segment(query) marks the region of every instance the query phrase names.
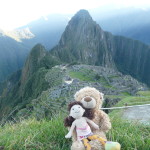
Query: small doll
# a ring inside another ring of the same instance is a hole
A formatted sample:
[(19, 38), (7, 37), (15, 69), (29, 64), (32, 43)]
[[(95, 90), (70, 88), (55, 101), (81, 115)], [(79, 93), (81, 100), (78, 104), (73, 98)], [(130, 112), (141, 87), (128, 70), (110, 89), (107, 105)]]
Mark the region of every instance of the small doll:
[(117, 142), (106, 141), (106, 140), (102, 138), (97, 135), (94, 135), (91, 130), (90, 126), (96, 129), (99, 129), (99, 126), (92, 121), (91, 119), (93, 119), (94, 115), (91, 110), (86, 111), (86, 110), (82, 104), (83, 103), (79, 102), (75, 101), (76, 102), (73, 102), (68, 105), (68, 108), (70, 112), (69, 118), (68, 116), (64, 121), (66, 127), (70, 127), (70, 129), (68, 133), (65, 137), (66, 138), (71, 138), (72, 134), (75, 128), (77, 135), (77, 140), (82, 141), (84, 145), (86, 150), (91, 150), (91, 145), (89, 143), (90, 140), (98, 140), (104, 146), (105, 150), (120, 150), (120, 144)]

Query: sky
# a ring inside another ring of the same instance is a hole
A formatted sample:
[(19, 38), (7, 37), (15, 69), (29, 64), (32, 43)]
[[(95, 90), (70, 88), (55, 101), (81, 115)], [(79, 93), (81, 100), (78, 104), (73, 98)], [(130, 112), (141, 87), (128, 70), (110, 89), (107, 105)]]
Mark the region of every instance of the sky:
[(115, 7), (119, 9), (125, 7), (146, 7), (150, 6), (150, 0), (0, 0), (0, 28), (4, 29), (9, 30), (25, 25), (30, 22), (39, 18), (42, 16), (45, 16), (49, 14), (73, 14), (77, 12), (77, 11), (81, 9), (85, 9), (90, 10), (96, 8), (103, 8), (107, 6), (111, 7)]

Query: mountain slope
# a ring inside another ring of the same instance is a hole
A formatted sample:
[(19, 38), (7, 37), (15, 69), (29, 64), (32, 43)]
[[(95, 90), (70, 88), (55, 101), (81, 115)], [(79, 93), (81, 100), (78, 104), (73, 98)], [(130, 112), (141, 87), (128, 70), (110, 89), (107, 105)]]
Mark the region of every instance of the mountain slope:
[(68, 62), (77, 62), (95, 65), (99, 65), (116, 68), (122, 72), (133, 76), (137, 79), (149, 85), (150, 87), (150, 71), (148, 68), (150, 61), (150, 47), (142, 42), (123, 37), (119, 36), (115, 36), (108, 32), (104, 32), (92, 19), (88, 12), (85, 10), (81, 10), (71, 19), (62, 36), (60, 40), (58, 45), (53, 49), (52, 49), (51, 53), (57, 57), (59, 57), (61, 61)]
[(112, 58), (111, 51), (109, 50), (108, 49), (106, 41), (105, 34), (98, 24), (92, 20), (91, 16), (89, 15), (88, 11), (84, 10), (80, 10), (76, 15), (72, 17), (72, 18), (69, 22), (63, 34), (62, 35), (58, 45), (53, 49), (52, 48), (52, 53), (56, 56), (60, 58), (60, 60), (64, 61), (65, 62), (73, 62), (75, 61), (83, 63), (95, 65), (99, 65), (111, 67), (114, 65)]
[(30, 23), (25, 26), (19, 28), (12, 31), (7, 31), (0, 29), (0, 46), (1, 44), (0, 51), (0, 82), (1, 82), (8, 78), (9, 75), (22, 68), (27, 56), (29, 53), (30, 49), (37, 44), (40, 43), (45, 46), (48, 50), (55, 46), (58, 42), (62, 33), (63, 32), (68, 21), (68, 19), (69, 15), (50, 15), (45, 18), (43, 17)]
[[(87, 86), (91, 86), (96, 88), (101, 91), (107, 95), (116, 95), (125, 96), (134, 95), (140, 90), (146, 90), (147, 88), (145, 85), (132, 78), (131, 76), (126, 76), (115, 70), (111, 68), (100, 67), (100, 66), (82, 65), (67, 65), (66, 66), (62, 65), (56, 66), (49, 69), (45, 69), (44, 67), (38, 69), (32, 76), (27, 79), (25, 83), (21, 84), (20, 80), (14, 87), (10, 88), (7, 94), (6, 89), (8, 88), (4, 89), (0, 99), (2, 108), (1, 106), (0, 110), (2, 112), (0, 116), (2, 120), (2, 115), (7, 116), (10, 111), (17, 110), (11, 114), (8, 119), (10, 119), (13, 117), (17, 118), (24, 117), (28, 118), (33, 116), (39, 119), (46, 117), (50, 118), (52, 113), (57, 112), (59, 110), (64, 111), (64, 107), (66, 107), (66, 103), (70, 102), (73, 98), (74, 93), (81, 88)], [(114, 99), (113, 104), (119, 101), (119, 99)], [(21, 77), (22, 78), (23, 74)]]
[(22, 68), (24, 61), (27, 55), (29, 50), (28, 49), (25, 45), (22, 44), (7, 36), (0, 34), (0, 82), (6, 79), (9, 75), (18, 70), (21, 68)]
[[(7, 115), (11, 110), (15, 108), (19, 111), (21, 108), (25, 108), (29, 102), (29, 105), (33, 99), (40, 97), (44, 90), (48, 94), (52, 90), (53, 95), (62, 94), (61, 98), (64, 100), (68, 95), (73, 95), (73, 89), (70, 94), (68, 86), (64, 85), (61, 86), (61, 82), (59, 82), (63, 80), (63, 74), (68, 71), (66, 70), (65, 66), (51, 68), (57, 64), (68, 64), (78, 63), (102, 66), (109, 70), (106, 74), (105, 69), (100, 67), (96, 70), (102, 70), (100, 76), (95, 70), (91, 69), (87, 71), (87, 68), (83, 68), (82, 73), (72, 72), (72, 75), (77, 75), (86, 82), (92, 81), (101, 82), (100, 84), (84, 83), (80, 83), (76, 85), (73, 85), (73, 87), (79, 88), (79, 85), (86, 86), (91, 85), (107, 93), (106, 89), (107, 89), (116, 94), (117, 87), (116, 86), (118, 80), (113, 80), (114, 77), (118, 79), (118, 75), (112, 75), (112, 77), (106, 77), (112, 73), (111, 68), (117, 71), (117, 67), (122, 73), (130, 74), (139, 80), (144, 82), (150, 85), (149, 82), (150, 74), (147, 66), (149, 65), (149, 53), (150, 51), (148, 46), (138, 41), (137, 41), (123, 37), (115, 36), (108, 32), (104, 32), (92, 19), (88, 12), (85, 10), (81, 10), (71, 19), (62, 36), (58, 45), (48, 53), (43, 46), (39, 44), (34, 47), (31, 51), (22, 70), (21, 74), (15, 85), (8, 89), (9, 80), (5, 85), (5, 89), (0, 89), (1, 95), (0, 99), (2, 112), (0, 117), (6, 114)], [(126, 83), (131, 85), (127, 87), (131, 90), (129, 91), (125, 90), (126, 94), (127, 94), (135, 89), (146, 89), (141, 85), (139, 86), (135, 85), (139, 82), (133, 82), (133, 86), (131, 83), (132, 79), (126, 78), (122, 78), (123, 82), (119, 83), (119, 90), (126, 87)], [(115, 81), (116, 85), (110, 85), (111, 81)], [(60, 88), (65, 88), (62, 92)], [(80, 70), (78, 66), (76, 71)], [(57, 83), (57, 77), (60, 80)], [(70, 74), (71, 78), (74, 77)], [(147, 74), (144, 74), (146, 70)], [(131, 82), (127, 82), (128, 79)], [(90, 75), (91, 77), (86, 76)], [(67, 93), (64, 91), (68, 91)]]
[(149, 70), (150, 62), (150, 47), (144, 44), (139, 41), (135, 41), (131, 39), (128, 39), (124, 37), (115, 36), (115, 46), (116, 46), (115, 50), (114, 60), (117, 67), (121, 72), (132, 75), (134, 77), (150, 86), (150, 68)]
[(44, 56), (45, 58), (46, 52), (46, 51), (44, 47), (42, 45), (38, 44), (37, 45), (33, 47), (31, 51), (29, 56), (28, 56), (22, 71), (22, 75), (21, 82), (23, 83), (29, 78), (33, 75), (33, 73), (37, 71), (40, 65), (41, 58), (42, 60)]
[[(16, 76), (16, 82), (15, 82), (11, 79), (13, 78), (12, 76), (9, 80), (2, 84), (0, 84), (0, 95), (1, 93), (0, 100), (0, 104), (1, 102), (0, 108), (1, 112), (0, 117), (1, 118), (9, 113), (15, 106), (19, 109), (25, 106), (31, 100), (35, 98), (39, 95), (40, 95), (42, 91), (48, 88), (48, 83), (45, 79), (45, 75), (51, 67), (60, 63), (55, 58), (51, 56), (46, 54), (47, 52), (43, 46), (39, 44), (38, 44), (32, 49), (22, 70), (20, 74), (18, 76), (17, 72), (15, 76), (14, 74), (14, 79)], [(20, 105), (17, 104), (21, 103), (20, 104)]]
[(52, 14), (53, 15), (44, 16), (36, 20), (31, 22), (25, 26), (19, 28), (19, 30), (23, 30), (27, 28), (28, 28), (30, 32), (35, 36), (29, 40), (27, 39), (23, 39), (22, 41), (25, 45), (29, 45), (31, 49), (35, 44), (40, 43), (45, 46), (45, 48), (49, 50), (50, 49), (54, 47), (58, 42), (60, 39), (60, 37), (64, 30), (66, 25), (67, 25), (70, 15)]
[(148, 8), (138, 8), (130, 7), (132, 8), (116, 9), (115, 9), (108, 11), (105, 10), (104, 12), (101, 10), (100, 9), (95, 12), (94, 9), (91, 13), (93, 17), (104, 30), (112, 33), (115, 35), (119, 35), (142, 41), (143, 43), (150, 44), (150, 28), (149, 30), (150, 23), (150, 19), (149, 17), (150, 13), (150, 9)]

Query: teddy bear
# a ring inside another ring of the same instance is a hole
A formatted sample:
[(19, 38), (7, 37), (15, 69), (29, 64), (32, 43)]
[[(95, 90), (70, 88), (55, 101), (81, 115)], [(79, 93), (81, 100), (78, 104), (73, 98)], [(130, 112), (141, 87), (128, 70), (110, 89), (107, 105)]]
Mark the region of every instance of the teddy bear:
[(82, 103), (79, 101), (74, 101), (68, 105), (68, 109), (70, 113), (68, 117), (65, 118), (64, 123), (65, 127), (70, 127), (68, 134), (64, 137), (67, 138), (71, 138), (72, 136), (73, 131), (75, 130), (77, 135), (77, 140), (80, 142), (82, 142), (85, 148), (85, 150), (91, 150), (91, 146), (89, 142), (89, 141), (94, 140), (98, 140), (105, 148), (105, 150), (120, 150), (120, 144), (116, 142), (107, 141), (107, 140), (102, 138), (99, 136), (94, 134), (91, 130), (90, 124), (94, 129), (99, 129), (99, 126), (96, 124), (91, 120), (91, 116), (95, 117), (93, 116), (95, 115), (88, 115), (88, 114)]
[[(80, 102), (83, 104), (84, 108), (86, 108), (93, 111), (94, 113), (94, 118), (92, 119), (94, 123), (98, 125), (99, 127), (99, 129), (96, 129), (91, 126), (91, 129), (94, 134), (97, 135), (102, 138), (107, 140), (106, 135), (106, 134), (111, 128), (111, 123), (109, 117), (104, 111), (100, 110), (101, 107), (103, 102), (103, 96), (104, 94), (100, 92), (95, 88), (91, 87), (85, 87), (76, 92), (74, 96), (75, 100)], [(83, 143), (78, 141), (77, 138), (76, 132), (74, 131), (72, 136), (72, 140), (73, 142), (71, 148), (71, 150), (85, 150)], [(97, 140), (92, 140), (88, 143), (90, 143), (92, 150), (103, 150), (104, 148), (103, 144), (102, 144)]]

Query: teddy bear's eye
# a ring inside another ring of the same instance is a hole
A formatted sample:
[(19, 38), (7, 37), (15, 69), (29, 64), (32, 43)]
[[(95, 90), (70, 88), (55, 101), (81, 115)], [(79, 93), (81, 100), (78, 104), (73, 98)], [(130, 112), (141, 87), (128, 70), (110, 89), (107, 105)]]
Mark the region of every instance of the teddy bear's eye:
[(74, 110), (74, 109), (75, 108), (71, 109)]
[(77, 107), (80, 108), (80, 107), (81, 106)]

